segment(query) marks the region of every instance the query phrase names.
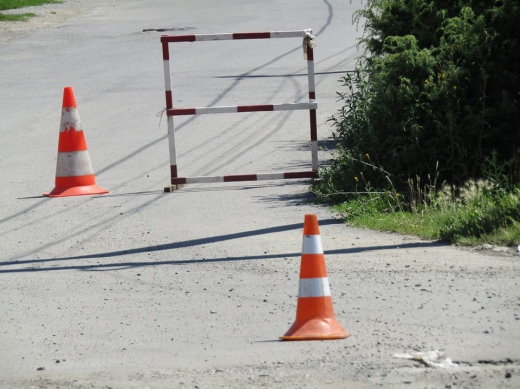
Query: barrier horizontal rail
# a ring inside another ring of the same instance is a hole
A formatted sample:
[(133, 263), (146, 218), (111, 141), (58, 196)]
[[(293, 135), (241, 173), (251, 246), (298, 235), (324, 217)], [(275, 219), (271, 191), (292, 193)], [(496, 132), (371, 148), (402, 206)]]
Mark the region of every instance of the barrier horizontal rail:
[(191, 108), (171, 108), (166, 111), (167, 115), (168, 116), (199, 115), (204, 114), (231, 113), (244, 112), (256, 112), (296, 110), (300, 110), (317, 109), (317, 102), (311, 100), (306, 102), (293, 103), (254, 105), (232, 106), (201, 107)]
[(313, 171), (301, 171), (297, 172), (271, 173), (246, 174), (240, 175), (209, 176), (180, 177), (172, 178), (172, 185), (194, 184), (197, 183), (217, 183), (228, 182), (251, 181), (273, 180), (284, 179), (313, 178), (317, 178), (317, 172)]
[(305, 37), (307, 33), (305, 30), (297, 30), (295, 31), (281, 31), (265, 32), (243, 33), (233, 33), (211, 34), (196, 34), (188, 35), (166, 36), (167, 35), (161, 36), (161, 42), (186, 42), (207, 41), (228, 40), (251, 39), (261, 39), (284, 38), (288, 38)]

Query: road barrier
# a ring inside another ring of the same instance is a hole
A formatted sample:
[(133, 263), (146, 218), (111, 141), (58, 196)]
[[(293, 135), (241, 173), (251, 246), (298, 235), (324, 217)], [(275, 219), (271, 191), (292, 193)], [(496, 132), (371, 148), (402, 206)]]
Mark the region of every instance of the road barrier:
[[(171, 36), (167, 35), (161, 36), (164, 68), (166, 108), (170, 158), (171, 185), (164, 187), (165, 191), (172, 191), (185, 184), (267, 180), (283, 179), (316, 178), (319, 165), (318, 160), (317, 127), (316, 112), (317, 106), (315, 90), (313, 49), (314, 45), (312, 31), (307, 30), (264, 32), (184, 35)], [(201, 107), (191, 108), (173, 108), (169, 44), (181, 42), (195, 42), (229, 40), (270, 39), (273, 38), (303, 38), (304, 57), (307, 61), (308, 75), (308, 101), (291, 103), (229, 106)], [(178, 177), (177, 156), (175, 138), (174, 116), (227, 113), (284, 111), (287, 110), (309, 110), (312, 170), (277, 173), (244, 174), (217, 176), (185, 177)]]

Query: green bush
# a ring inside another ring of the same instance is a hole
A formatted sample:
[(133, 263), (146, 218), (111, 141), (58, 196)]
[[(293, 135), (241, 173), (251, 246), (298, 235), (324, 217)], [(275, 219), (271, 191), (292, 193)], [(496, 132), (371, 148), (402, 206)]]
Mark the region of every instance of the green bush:
[[(483, 162), (494, 153), (500, 163), (508, 164), (506, 174), (511, 183), (520, 182), (520, 78), (517, 68), (520, 58), (518, 47), (520, 42), (520, 4), (514, 0), (494, 1), (460, 0), (456, 1), (396, 0), (368, 0), (364, 9), (356, 13), (355, 21), (365, 21), (365, 33), (361, 42), (367, 49), (355, 70), (340, 79), (346, 91), (337, 94), (345, 105), (331, 120), (334, 135), (340, 145), (338, 158), (320, 172), (320, 178), (314, 186), (315, 193), (327, 195), (327, 200), (340, 201), (348, 197), (332, 193), (354, 191), (356, 187), (355, 177), (362, 173), (375, 189), (385, 190), (389, 176), (398, 190), (406, 190), (410, 176), (424, 180), (433, 173), (438, 162), (439, 181), (461, 186), (467, 179), (484, 177)], [(363, 163), (366, 155), (370, 155), (370, 164)]]

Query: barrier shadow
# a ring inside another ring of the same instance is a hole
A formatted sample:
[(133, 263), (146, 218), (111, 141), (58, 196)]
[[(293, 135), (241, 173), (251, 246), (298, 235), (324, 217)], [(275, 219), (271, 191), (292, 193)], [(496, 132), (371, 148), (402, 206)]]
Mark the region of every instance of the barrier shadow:
[[(287, 258), (296, 258), (301, 256), (301, 252), (295, 253), (267, 254), (249, 256), (229, 257), (161, 261), (147, 262), (140, 261), (112, 263), (103, 263), (83, 265), (78, 265), (56, 266), (45, 268), (1, 269), (0, 274), (15, 273), (27, 273), (60, 271), (69, 270), (92, 271), (112, 271), (161, 266), (177, 266), (199, 264), (206, 264), (245, 261), (256, 261)], [(97, 254), (63, 258), (31, 260), (12, 262), (1, 262), (0, 266), (12, 266), (16, 265), (46, 263), (57, 261), (80, 259), (96, 259), (151, 252), (155, 251), (173, 249), (190, 245), (208, 243), (207, 239), (196, 240), (164, 245)], [(397, 249), (443, 247), (447, 245), (437, 242), (417, 242), (401, 244), (348, 248), (324, 251), (324, 256), (356, 254), (373, 251)], [(299, 223), (298, 228), (303, 227)]]

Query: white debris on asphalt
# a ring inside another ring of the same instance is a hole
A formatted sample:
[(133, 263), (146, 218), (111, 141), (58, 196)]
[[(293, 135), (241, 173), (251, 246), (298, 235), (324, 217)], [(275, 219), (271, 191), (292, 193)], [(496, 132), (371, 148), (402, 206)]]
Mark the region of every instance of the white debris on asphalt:
[(457, 367), (458, 365), (453, 363), (451, 359), (443, 352), (438, 350), (435, 350), (426, 352), (402, 353), (397, 353), (392, 356), (397, 358), (413, 360), (421, 362), (430, 367), (439, 368), (448, 368)]

